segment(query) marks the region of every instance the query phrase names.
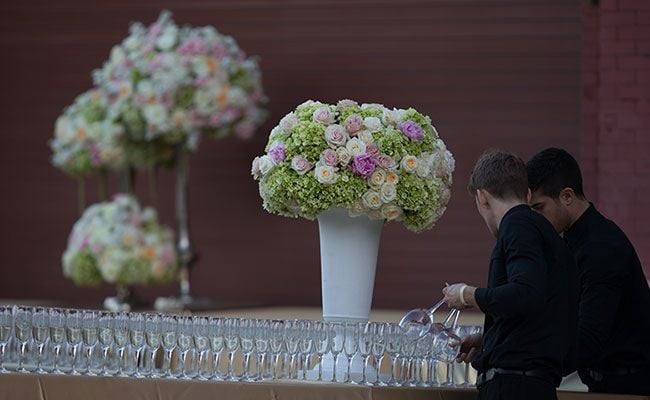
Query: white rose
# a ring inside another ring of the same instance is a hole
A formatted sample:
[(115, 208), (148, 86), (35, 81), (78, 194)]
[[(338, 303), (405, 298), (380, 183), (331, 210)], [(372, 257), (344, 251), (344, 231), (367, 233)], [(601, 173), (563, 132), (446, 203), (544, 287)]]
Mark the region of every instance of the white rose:
[(351, 159), (351, 155), (347, 148), (345, 147), (340, 147), (336, 149), (336, 151), (339, 162), (342, 166), (347, 166), (349, 163)]
[(372, 210), (376, 210), (380, 208), (382, 204), (381, 197), (379, 193), (375, 191), (371, 190), (370, 190), (365, 193), (362, 197), (363, 202), (366, 207)]
[(260, 165), (259, 163), (260, 157), (255, 157), (252, 163), (251, 170), (251, 174), (254, 178), (255, 180), (258, 179), (261, 174)]
[(376, 186), (380, 186), (385, 182), (386, 176), (386, 172), (383, 170), (377, 167), (370, 177), (370, 184)]
[(357, 133), (357, 137), (361, 140), (367, 145), (368, 144), (373, 144), (374, 142), (374, 138), (371, 132), (367, 130), (362, 130)]
[(417, 164), (416, 173), (420, 178), (424, 178), (428, 176), (430, 174), (431, 170), (430, 162), (424, 160), (420, 160)]
[(351, 138), (346, 144), (346, 149), (348, 150), (352, 157), (364, 153), (366, 150), (366, 144), (361, 140), (357, 138)]
[(396, 190), (396, 186), (394, 184), (386, 183), (382, 185), (381, 190), (381, 198), (384, 203), (388, 203), (394, 200), (395, 200), (397, 194)]
[(402, 158), (402, 159), (400, 163), (401, 168), (407, 172), (411, 173), (415, 171), (416, 170), (418, 165), (418, 161), (416, 157), (411, 155), (407, 155)]
[(270, 156), (266, 155), (259, 157), (258, 164), (261, 175), (265, 175), (269, 173), (275, 166), (275, 164), (271, 158)]
[(401, 208), (393, 204), (387, 204), (382, 207), (381, 211), (382, 215), (385, 219), (389, 221), (396, 220), (400, 218), (402, 214), (402, 212)]
[(166, 108), (160, 104), (154, 102), (154, 104), (143, 106), (143, 113), (146, 120), (149, 124), (159, 126), (163, 125), (167, 121), (168, 115)]
[(382, 124), (380, 119), (376, 117), (366, 117), (363, 122), (364, 125), (369, 131), (374, 133), (380, 131), (382, 128)]
[(338, 179), (338, 175), (336, 173), (334, 168), (330, 166), (324, 165), (318, 165), (315, 170), (315, 174), (316, 178), (320, 183), (325, 184), (331, 184), (335, 183)]
[(384, 109), (382, 117), (382, 121), (385, 126), (387, 126), (391, 125), (395, 126), (401, 121), (399, 121), (397, 113), (393, 110), (388, 109)]
[(296, 115), (292, 112), (283, 117), (280, 121), (279, 124), (280, 129), (285, 133), (289, 133), (296, 125), (298, 125), (299, 121)]
[(342, 111), (348, 108), (353, 107), (357, 107), (358, 103), (352, 100), (346, 99), (342, 99), (344, 100), (341, 100), (337, 103), (336, 108), (337, 110)]
[(164, 51), (170, 50), (176, 43), (178, 28), (172, 25), (167, 27), (166, 27), (161, 36), (157, 39), (156, 44), (158, 48)]

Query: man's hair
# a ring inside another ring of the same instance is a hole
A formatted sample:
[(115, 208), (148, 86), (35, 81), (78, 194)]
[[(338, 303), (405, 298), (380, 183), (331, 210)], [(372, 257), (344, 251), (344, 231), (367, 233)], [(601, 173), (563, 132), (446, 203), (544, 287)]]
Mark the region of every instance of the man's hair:
[(476, 163), (469, 179), (468, 188), (470, 195), (475, 196), (478, 189), (484, 189), (493, 196), (502, 200), (513, 199), (527, 201), (528, 185), (526, 166), (522, 159), (512, 153), (501, 150), (490, 149), (483, 153)]
[(547, 148), (534, 155), (527, 164), (528, 181), (531, 191), (538, 191), (543, 195), (547, 196), (554, 199), (558, 198), (561, 191), (566, 188), (571, 188), (579, 198), (584, 198), (582, 179), (580, 168), (575, 158), (566, 151), (558, 148)]

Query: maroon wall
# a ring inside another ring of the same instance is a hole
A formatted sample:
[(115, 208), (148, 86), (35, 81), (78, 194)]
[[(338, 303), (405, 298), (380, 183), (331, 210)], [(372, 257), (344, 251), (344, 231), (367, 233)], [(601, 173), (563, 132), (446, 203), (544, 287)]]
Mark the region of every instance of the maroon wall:
[(588, 5), (584, 7), (584, 26), (583, 79), (585, 92), (583, 104), (583, 138), (582, 142), (583, 162), (589, 194), (603, 213), (617, 222), (634, 243), (642, 262), (646, 267), (646, 272), (650, 270), (650, 196), (650, 99), (650, 2), (646, 0), (602, 0), (598, 7)]
[[(191, 163), (191, 233), (201, 256), (193, 278), (195, 292), (224, 300), (252, 300), (274, 304), (318, 305), (321, 299), (317, 223), (273, 216), (263, 212), (256, 185), (249, 176), (250, 160), (262, 151), (268, 131), (285, 114), (307, 98), (329, 101), (346, 98), (401, 107), (412, 106), (429, 115), (458, 162), (453, 195), (448, 211), (433, 230), (416, 236), (395, 223), (384, 228), (375, 291), (375, 307), (406, 307), (434, 302), (444, 282), (462, 280), (479, 285), (485, 283), (492, 240), (464, 188), (474, 161), (486, 147), (503, 147), (527, 157), (546, 145), (562, 146), (577, 153), (580, 147), (580, 82), (581, 10), (578, 3), (564, 0), (390, 0), (166, 1), (28, 1), (4, 2), (0, 7), (0, 88), (0, 180), (3, 190), (0, 209), (2, 223), (0, 297), (36, 297), (88, 302), (98, 301), (113, 289), (107, 286), (99, 289), (76, 288), (61, 276), (60, 258), (70, 229), (76, 218), (75, 183), (49, 164), (47, 143), (56, 117), (74, 96), (90, 86), (90, 71), (106, 59), (111, 46), (125, 37), (130, 20), (153, 21), (162, 7), (172, 10), (178, 24), (215, 25), (220, 31), (233, 35), (247, 53), (260, 55), (272, 116), (253, 141), (239, 142), (231, 138), (218, 142), (204, 141)], [(171, 173), (162, 174), (160, 211), (166, 223), (173, 223)], [(142, 291), (150, 298), (176, 289), (171, 285)], [(143, 202), (147, 202), (145, 177), (138, 177)], [(95, 198), (92, 186), (88, 196)]]

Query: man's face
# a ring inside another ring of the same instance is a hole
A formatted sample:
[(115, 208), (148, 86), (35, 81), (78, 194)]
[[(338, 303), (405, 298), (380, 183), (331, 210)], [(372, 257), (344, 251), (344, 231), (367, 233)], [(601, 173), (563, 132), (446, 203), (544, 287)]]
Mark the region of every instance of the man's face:
[(558, 233), (562, 233), (570, 227), (570, 216), (568, 211), (561, 203), (558, 199), (554, 199), (539, 192), (539, 191), (533, 192), (529, 203), (532, 209), (543, 215), (553, 226)]

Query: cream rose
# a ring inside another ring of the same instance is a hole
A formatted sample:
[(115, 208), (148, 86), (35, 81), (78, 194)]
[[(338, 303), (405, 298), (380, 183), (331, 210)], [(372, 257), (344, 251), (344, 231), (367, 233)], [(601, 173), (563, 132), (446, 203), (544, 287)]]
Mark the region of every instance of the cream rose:
[(369, 179), (370, 180), (370, 184), (374, 186), (380, 186), (385, 183), (386, 176), (386, 172), (383, 170), (378, 168), (373, 172)]
[(366, 207), (372, 210), (376, 210), (380, 208), (382, 204), (381, 197), (379, 193), (375, 191), (371, 190), (370, 190), (365, 193), (362, 197), (363, 202)]
[(395, 220), (401, 217), (402, 213), (402, 212), (401, 208), (393, 204), (385, 204), (381, 209), (382, 216), (387, 220), (390, 221)]
[(316, 178), (320, 183), (325, 184), (333, 184), (338, 180), (338, 176), (334, 168), (330, 166), (324, 165), (318, 165), (315, 170), (315, 174)]
[(388, 172), (387, 170), (386, 176), (385, 183), (393, 184), (395, 185), (398, 183), (399, 179), (399, 177), (397, 173), (391, 170), (389, 170)]
[(401, 168), (407, 172), (411, 173), (415, 171), (416, 171), (418, 165), (418, 161), (416, 157), (411, 155), (407, 155), (402, 158), (402, 159), (400, 163)]

